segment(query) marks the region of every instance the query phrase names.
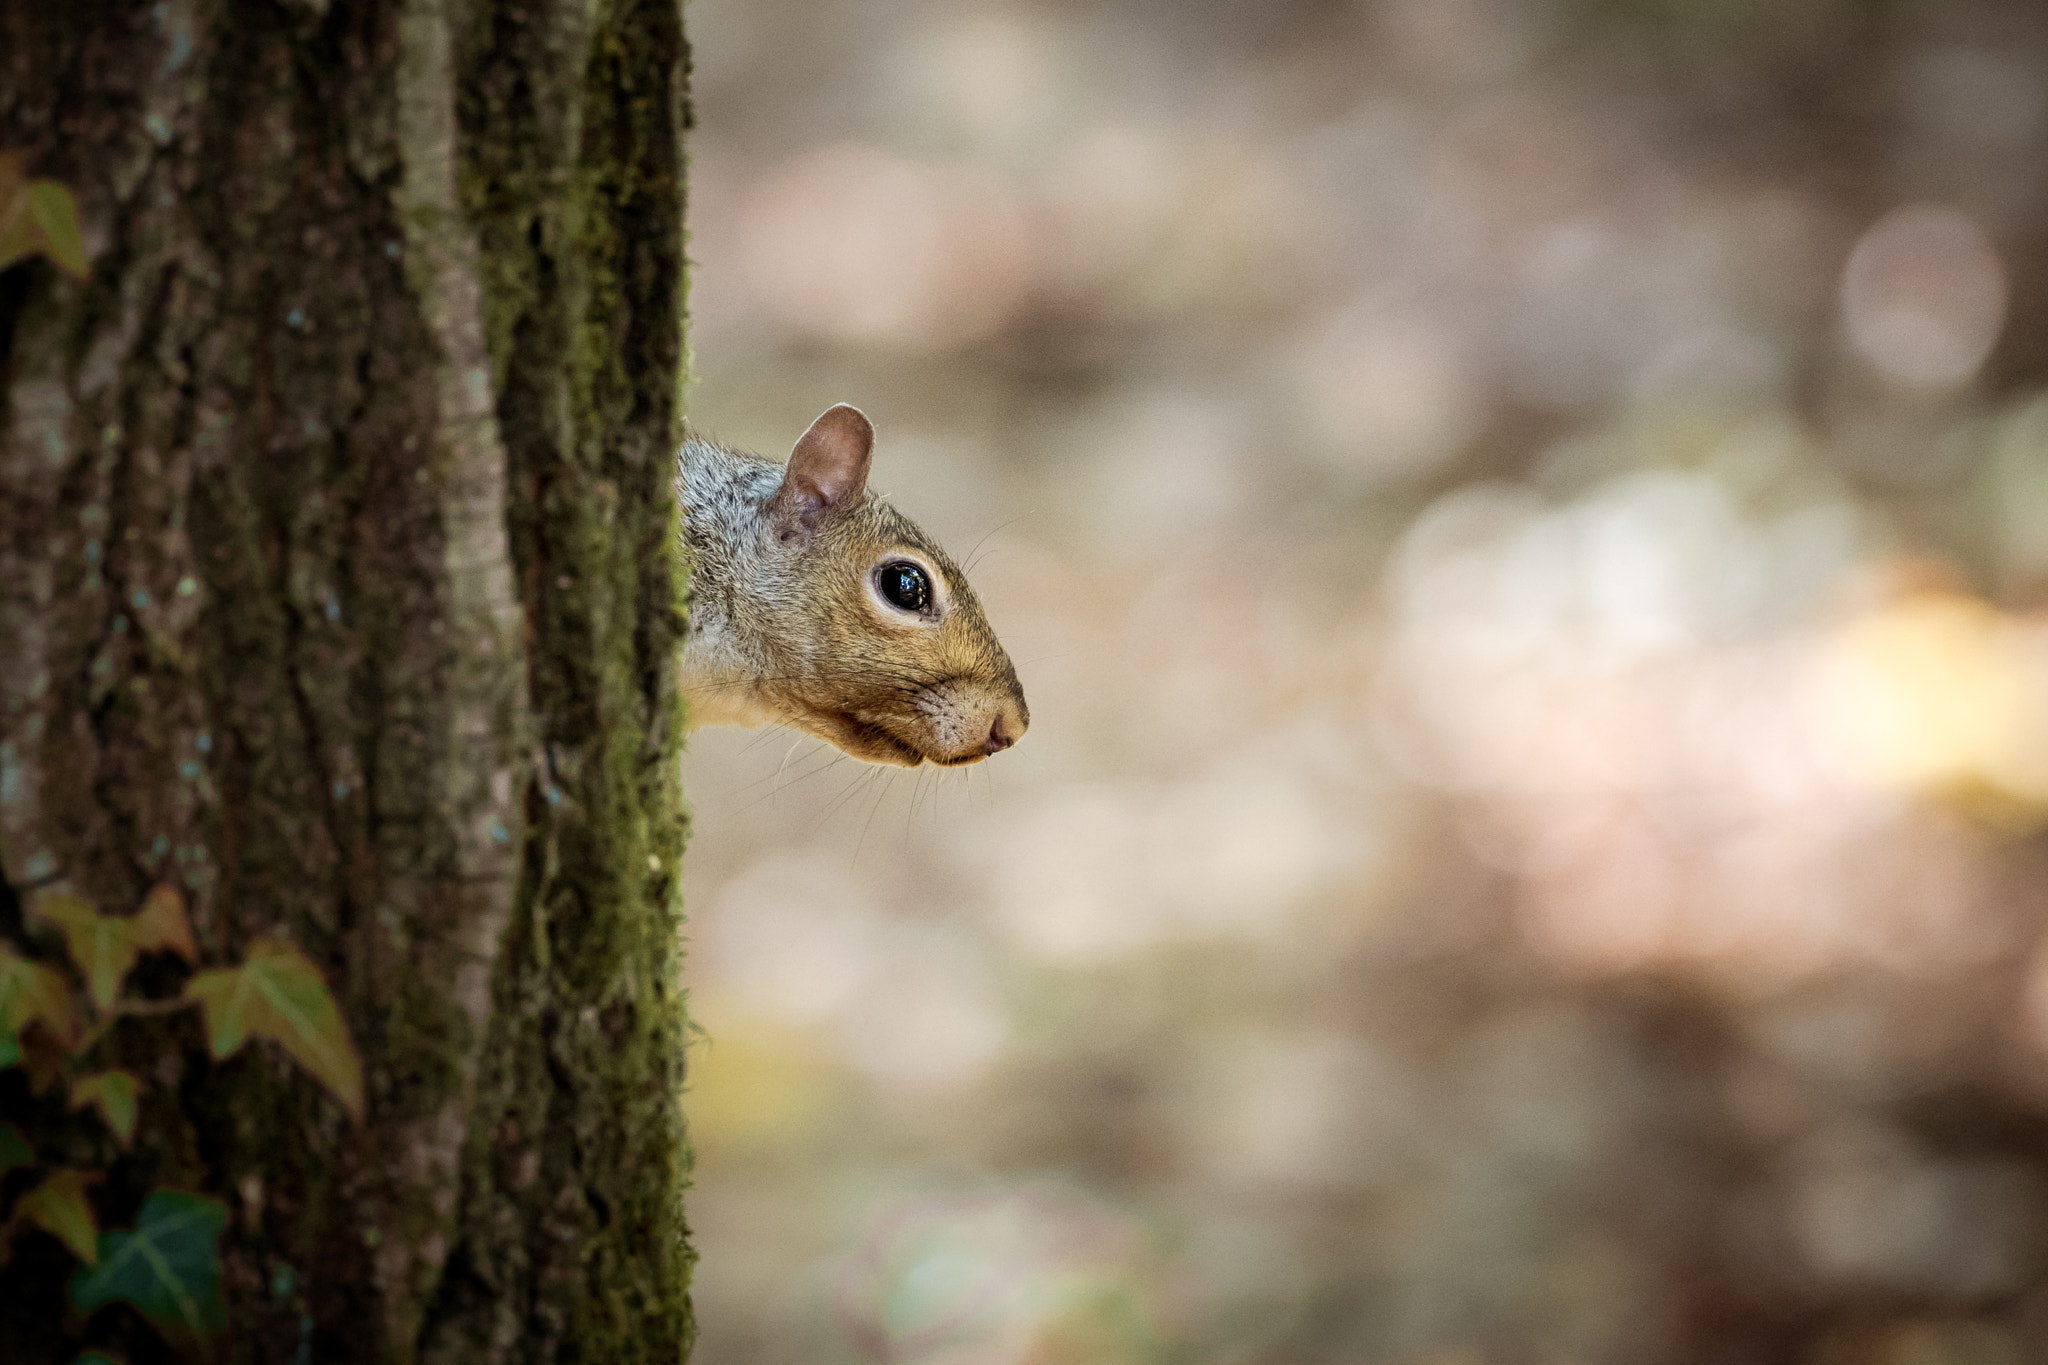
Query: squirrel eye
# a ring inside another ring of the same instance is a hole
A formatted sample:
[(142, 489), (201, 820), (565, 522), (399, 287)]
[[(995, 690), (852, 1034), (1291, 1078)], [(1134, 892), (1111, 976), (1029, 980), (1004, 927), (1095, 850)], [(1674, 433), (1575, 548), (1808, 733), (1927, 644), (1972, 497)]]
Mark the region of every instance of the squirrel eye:
[(909, 612), (922, 612), (928, 608), (931, 600), (930, 584), (923, 570), (915, 564), (899, 561), (884, 565), (878, 572), (878, 585), (883, 596), (896, 607)]

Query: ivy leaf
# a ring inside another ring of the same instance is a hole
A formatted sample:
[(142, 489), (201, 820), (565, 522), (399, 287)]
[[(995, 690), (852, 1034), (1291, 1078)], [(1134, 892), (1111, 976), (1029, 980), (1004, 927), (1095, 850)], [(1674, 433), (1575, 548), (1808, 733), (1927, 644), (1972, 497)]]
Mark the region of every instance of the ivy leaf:
[(138, 1077), (125, 1070), (115, 1069), (80, 1077), (73, 1081), (68, 1104), (74, 1110), (90, 1104), (96, 1106), (122, 1146), (126, 1147), (132, 1139), (137, 1120)]
[(79, 1311), (89, 1313), (116, 1299), (130, 1303), (168, 1335), (201, 1336), (225, 1325), (226, 1313), (220, 1290), (221, 1267), (216, 1242), (229, 1217), (226, 1206), (218, 1200), (171, 1190), (156, 1190), (143, 1202), (134, 1231), (112, 1231), (99, 1234), (97, 1265), (79, 1268), (69, 1283), (70, 1299)]
[(29, 181), (25, 174), (25, 163), (18, 153), (0, 153), (0, 270), (38, 252), (69, 273), (83, 279), (89, 271), (74, 198), (67, 187), (55, 180)]
[(141, 953), (163, 949), (174, 951), (196, 966), (199, 955), (179, 891), (168, 885), (159, 885), (148, 894), (139, 913), (131, 917), (99, 915), (87, 901), (66, 894), (38, 896), (34, 913), (60, 926), (66, 935), (68, 950), (88, 983), (93, 1000), (102, 1010), (113, 1007), (122, 982)]
[(265, 938), (254, 941), (241, 967), (212, 969), (195, 974), (187, 984), (184, 995), (202, 1003), (212, 1057), (219, 1059), (232, 1055), (249, 1036), (269, 1037), (328, 1088), (359, 1122), (363, 1118), (364, 1096), (361, 1060), (318, 967), (295, 946), (282, 940)]
[(129, 933), (136, 950), (143, 953), (161, 950), (174, 951), (195, 967), (199, 961), (199, 951), (186, 913), (183, 896), (173, 885), (159, 884), (148, 893), (139, 912), (129, 923)]
[(21, 958), (8, 946), (0, 943), (0, 1031), (18, 1034), (31, 1022), (40, 1022), (67, 1048), (77, 1035), (78, 1021), (70, 987), (61, 973), (47, 966)]
[(18, 1128), (11, 1123), (0, 1122), (0, 1176), (16, 1168), (34, 1166), (34, 1151)]
[(41, 180), (29, 184), (30, 211), (42, 232), (44, 253), (57, 267), (82, 280), (88, 276), (90, 266), (85, 250), (75, 200), (69, 188), (56, 180)]
[(71, 895), (38, 896), (34, 913), (62, 927), (71, 956), (88, 983), (93, 1000), (102, 1010), (112, 1006), (118, 994), (120, 985), (138, 955), (128, 919), (100, 915), (86, 901)]
[(98, 1350), (87, 1350), (73, 1361), (71, 1365), (124, 1365), (121, 1361)]
[(11, 1029), (0, 1029), (0, 1070), (20, 1064), (22, 1057), (19, 1040), (16, 1033)]
[(15, 1207), (16, 1216), (26, 1219), (64, 1242), (78, 1257), (89, 1265), (97, 1261), (99, 1253), (97, 1226), (86, 1196), (87, 1189), (101, 1178), (101, 1172), (61, 1168), (21, 1197)]

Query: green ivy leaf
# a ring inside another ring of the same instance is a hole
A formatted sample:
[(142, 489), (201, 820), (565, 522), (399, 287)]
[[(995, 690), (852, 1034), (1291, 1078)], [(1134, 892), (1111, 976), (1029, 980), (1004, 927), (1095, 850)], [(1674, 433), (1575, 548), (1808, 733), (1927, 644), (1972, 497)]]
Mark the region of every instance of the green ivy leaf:
[(0, 1175), (17, 1168), (34, 1166), (35, 1162), (33, 1149), (18, 1128), (12, 1123), (0, 1122)]
[(107, 1231), (98, 1237), (98, 1264), (75, 1272), (69, 1286), (72, 1304), (87, 1314), (117, 1299), (131, 1304), (168, 1336), (201, 1336), (225, 1326), (226, 1312), (220, 1289), (221, 1266), (216, 1242), (228, 1219), (227, 1206), (218, 1200), (176, 1191), (157, 1190), (144, 1201), (134, 1231)]
[(16, 1216), (26, 1219), (61, 1240), (82, 1260), (90, 1265), (98, 1259), (97, 1227), (85, 1192), (102, 1177), (100, 1172), (74, 1169), (61, 1169), (53, 1173), (20, 1198), (15, 1207)]
[(75, 200), (70, 189), (56, 180), (43, 180), (29, 184), (30, 211), (42, 231), (44, 254), (61, 269), (77, 278), (84, 279), (89, 275), (89, 261), (85, 251)]
[(137, 1120), (139, 1079), (128, 1071), (115, 1069), (80, 1077), (72, 1082), (69, 1100), (70, 1108), (77, 1109), (89, 1104), (96, 1106), (122, 1146), (127, 1146), (132, 1139)]
[(18, 1035), (11, 1029), (0, 1029), (0, 1070), (20, 1064), (22, 1057)]
[(139, 954), (130, 931), (130, 919), (99, 915), (89, 903), (71, 895), (44, 895), (37, 897), (33, 913), (62, 927), (71, 956), (88, 983), (92, 998), (102, 1010), (112, 1006), (118, 994), (120, 985)]
[(89, 271), (74, 199), (69, 188), (54, 180), (29, 181), (26, 177), (24, 159), (16, 152), (0, 152), (0, 270), (31, 255), (42, 254), (66, 272), (83, 279)]
[(359, 1122), (365, 1113), (361, 1062), (345, 1024), (317, 966), (294, 945), (279, 939), (258, 939), (250, 945), (247, 959), (241, 967), (213, 969), (195, 974), (187, 984), (184, 995), (199, 1001), (205, 1014), (211, 1054), (217, 1059), (231, 1055), (251, 1036), (271, 1038), (338, 1098)]
[(125, 1365), (118, 1359), (98, 1350), (87, 1350), (73, 1360), (72, 1365)]
[(69, 1047), (77, 1035), (78, 1019), (70, 987), (60, 972), (20, 957), (8, 946), (0, 943), (0, 1031), (17, 1034), (32, 1022), (42, 1022), (61, 1045)]

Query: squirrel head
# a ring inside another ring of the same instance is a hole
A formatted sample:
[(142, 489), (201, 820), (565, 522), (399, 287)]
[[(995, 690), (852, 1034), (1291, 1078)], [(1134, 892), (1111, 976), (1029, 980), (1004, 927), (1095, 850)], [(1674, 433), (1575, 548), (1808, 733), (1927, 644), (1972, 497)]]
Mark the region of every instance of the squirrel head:
[(686, 446), (679, 482), (693, 564), (693, 618), (683, 660), (694, 723), (787, 724), (867, 761), (904, 766), (969, 764), (1012, 746), (1028, 726), (1028, 711), (1017, 676), (962, 571), (920, 528), (866, 487), (874, 429), (858, 409), (840, 404), (823, 413), (798, 440), (785, 467), (695, 442)]

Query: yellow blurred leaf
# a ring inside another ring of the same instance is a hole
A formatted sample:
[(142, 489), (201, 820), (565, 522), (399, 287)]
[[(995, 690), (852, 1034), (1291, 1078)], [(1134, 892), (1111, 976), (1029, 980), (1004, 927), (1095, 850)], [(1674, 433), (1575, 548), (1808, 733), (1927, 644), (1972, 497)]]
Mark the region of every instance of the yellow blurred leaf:
[(96, 1223), (85, 1192), (102, 1177), (100, 1172), (64, 1168), (52, 1174), (22, 1197), (16, 1206), (16, 1213), (61, 1240), (86, 1264), (95, 1264), (98, 1259)]
[(722, 1147), (754, 1148), (798, 1137), (814, 1129), (830, 1108), (835, 1080), (815, 1041), (802, 1032), (735, 1011), (717, 1028), (715, 1039), (691, 1051), (688, 1089), (683, 1100), (694, 1138), (707, 1151)]
[(90, 1104), (96, 1106), (121, 1144), (126, 1147), (132, 1139), (137, 1122), (139, 1081), (131, 1072), (116, 1069), (84, 1076), (72, 1081), (69, 1100), (70, 1108), (77, 1109)]
[(1962, 596), (1925, 594), (1898, 601), (1852, 624), (1834, 640), (1823, 676), (1825, 713), (1837, 744), (1859, 775), (1883, 787), (1937, 791), (1975, 783), (2036, 805), (2048, 803), (2048, 640), (2038, 626), (2007, 615), (1987, 603)]
[(170, 884), (159, 884), (149, 892), (139, 912), (130, 923), (130, 937), (139, 952), (167, 950), (176, 952), (195, 967), (199, 960), (198, 948), (189, 923), (182, 894)]
[(0, 1030), (21, 1034), (29, 1024), (40, 1022), (62, 1046), (69, 1047), (77, 1036), (78, 1018), (70, 987), (61, 973), (47, 966), (21, 958), (9, 947), (0, 943)]
[(99, 915), (85, 900), (69, 895), (38, 896), (34, 908), (37, 915), (59, 925), (64, 930), (70, 954), (85, 978), (94, 1002), (104, 1010), (114, 1003), (122, 981), (138, 955), (127, 919)]
[(186, 986), (186, 996), (199, 1001), (205, 1014), (210, 1051), (216, 1059), (233, 1054), (250, 1035), (272, 1039), (338, 1098), (356, 1119), (363, 1117), (364, 1097), (361, 1061), (319, 969), (294, 945), (278, 939), (260, 939), (251, 944), (247, 960), (238, 968), (213, 969), (196, 974)]

